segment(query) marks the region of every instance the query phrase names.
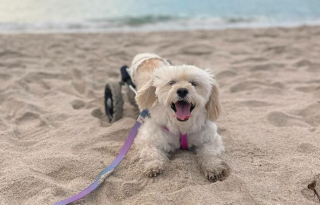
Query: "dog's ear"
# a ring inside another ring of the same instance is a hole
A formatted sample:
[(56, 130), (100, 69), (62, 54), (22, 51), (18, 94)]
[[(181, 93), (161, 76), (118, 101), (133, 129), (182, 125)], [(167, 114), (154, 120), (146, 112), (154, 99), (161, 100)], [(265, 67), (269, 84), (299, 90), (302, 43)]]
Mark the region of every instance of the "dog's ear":
[(211, 93), (208, 101), (206, 105), (206, 109), (208, 114), (208, 119), (212, 121), (215, 121), (219, 117), (221, 109), (219, 101), (219, 92), (217, 87), (218, 86), (214, 84), (212, 87)]
[(143, 110), (152, 107), (152, 106), (156, 100), (156, 95), (155, 93), (156, 89), (152, 84), (152, 80), (148, 82), (147, 82), (143, 87), (138, 90), (136, 97), (135, 97), (140, 110)]

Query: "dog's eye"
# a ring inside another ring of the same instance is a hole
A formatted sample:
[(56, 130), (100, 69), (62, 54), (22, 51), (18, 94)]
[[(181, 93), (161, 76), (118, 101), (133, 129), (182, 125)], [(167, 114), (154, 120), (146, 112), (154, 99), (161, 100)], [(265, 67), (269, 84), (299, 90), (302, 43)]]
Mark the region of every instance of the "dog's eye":
[(169, 85), (174, 85), (176, 82), (172, 80), (172, 81), (169, 82)]
[(196, 82), (191, 82), (192, 86), (197, 86), (199, 84)]

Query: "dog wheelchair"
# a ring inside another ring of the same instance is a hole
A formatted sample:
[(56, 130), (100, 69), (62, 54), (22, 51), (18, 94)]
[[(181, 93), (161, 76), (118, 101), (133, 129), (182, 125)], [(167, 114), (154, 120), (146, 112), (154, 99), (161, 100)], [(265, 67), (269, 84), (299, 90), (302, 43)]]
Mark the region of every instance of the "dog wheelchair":
[[(138, 109), (138, 106), (135, 100), (135, 96), (137, 92), (135, 84), (133, 83), (130, 75), (127, 70), (128, 70), (128, 66), (125, 65), (120, 68), (121, 77), (121, 81), (119, 82), (110, 82), (106, 84), (104, 98), (105, 112), (109, 119), (110, 123), (112, 123), (122, 118), (123, 114), (123, 108), (124, 102), (122, 94), (122, 87), (125, 86), (127, 87), (126, 92), (129, 103)], [(163, 59), (170, 65), (173, 65), (171, 61), (167, 59)]]

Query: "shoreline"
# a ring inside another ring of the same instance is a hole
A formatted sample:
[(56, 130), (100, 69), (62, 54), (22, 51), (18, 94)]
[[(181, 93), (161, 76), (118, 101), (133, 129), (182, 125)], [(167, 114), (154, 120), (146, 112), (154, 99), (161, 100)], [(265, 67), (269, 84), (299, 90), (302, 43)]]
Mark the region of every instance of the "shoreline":
[(60, 29), (62, 28), (53, 29), (37, 28), (25, 29), (21, 29), (17, 30), (16, 28), (12, 29), (0, 29), (0, 35), (7, 34), (72, 34), (79, 33), (83, 34), (98, 33), (138, 33), (161, 32), (173, 32), (196, 31), (215, 31), (234, 30), (261, 29), (286, 28), (291, 29), (289, 28), (310, 27), (315, 27), (320, 26), (320, 20), (316, 20), (318, 21), (313, 21), (301, 23), (302, 22), (280, 23), (265, 23), (267, 24), (260, 23), (256, 23), (250, 24), (250, 23), (231, 25), (214, 26), (210, 27), (200, 26), (201, 27), (194, 26), (188, 27), (166, 28), (167, 27), (161, 28), (159, 27), (151, 28), (155, 25), (148, 25), (133, 27), (128, 26), (114, 28), (82, 28), (78, 29), (70, 28)]

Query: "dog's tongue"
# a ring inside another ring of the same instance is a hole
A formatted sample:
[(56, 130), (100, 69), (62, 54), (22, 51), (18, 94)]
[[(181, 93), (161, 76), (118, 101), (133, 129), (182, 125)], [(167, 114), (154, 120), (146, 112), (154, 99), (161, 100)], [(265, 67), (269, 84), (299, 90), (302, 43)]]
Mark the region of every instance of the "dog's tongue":
[(176, 111), (174, 116), (181, 120), (185, 120), (191, 117), (190, 109), (191, 105), (191, 104), (181, 101), (179, 101), (175, 103)]

